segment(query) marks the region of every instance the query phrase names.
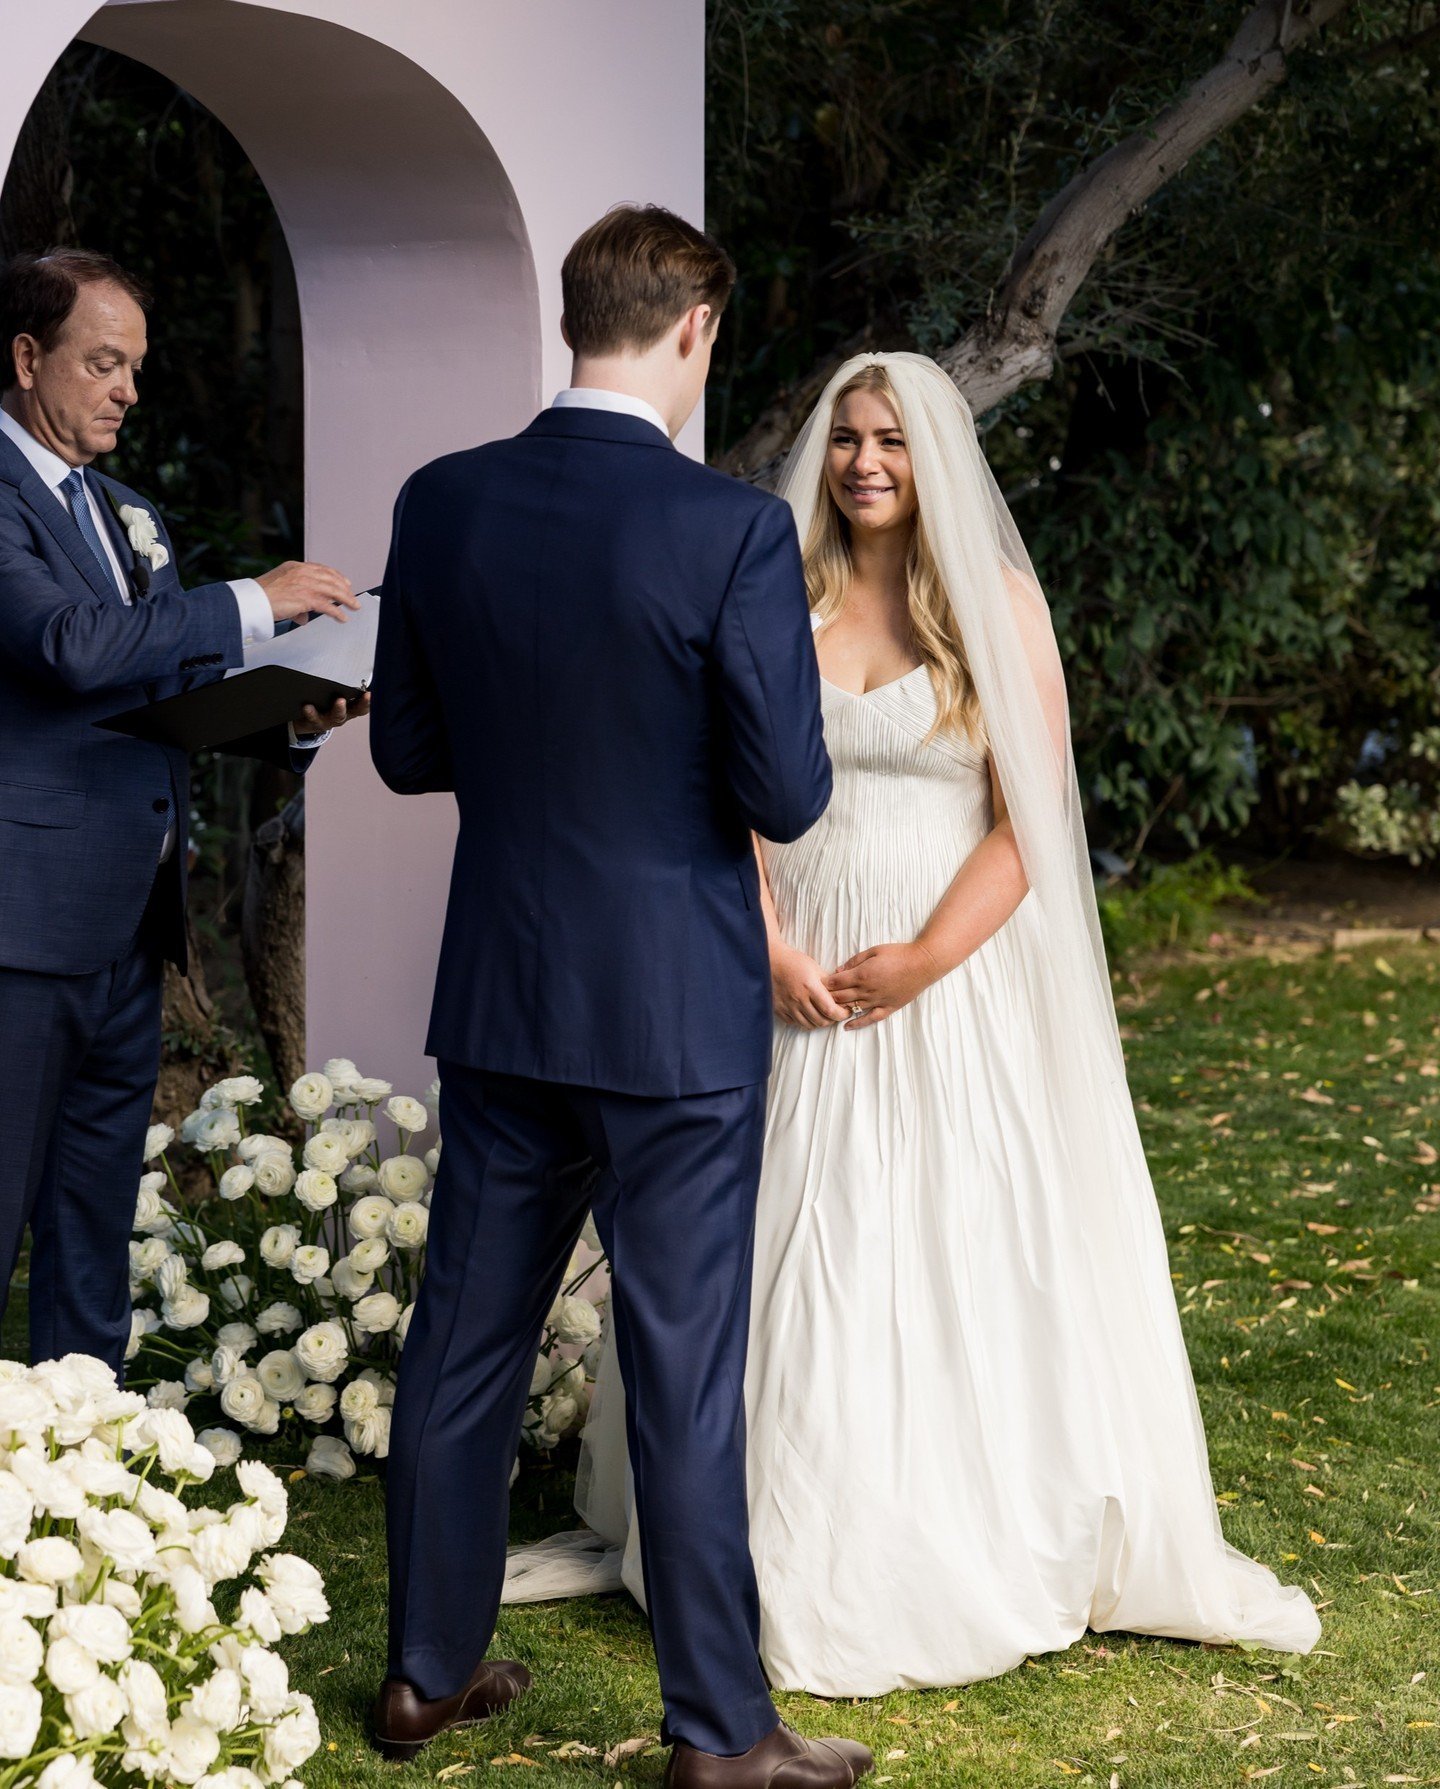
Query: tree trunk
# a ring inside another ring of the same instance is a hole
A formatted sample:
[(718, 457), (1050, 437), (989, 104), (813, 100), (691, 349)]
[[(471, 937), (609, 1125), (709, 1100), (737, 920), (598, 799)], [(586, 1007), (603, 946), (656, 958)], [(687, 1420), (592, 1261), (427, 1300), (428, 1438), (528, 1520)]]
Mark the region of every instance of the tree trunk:
[(305, 1009), (304, 796), (302, 790), (276, 815), (265, 821), (256, 831), (248, 865), (241, 922), (241, 946), (248, 988), (279, 1085), (287, 1088), (305, 1072)]

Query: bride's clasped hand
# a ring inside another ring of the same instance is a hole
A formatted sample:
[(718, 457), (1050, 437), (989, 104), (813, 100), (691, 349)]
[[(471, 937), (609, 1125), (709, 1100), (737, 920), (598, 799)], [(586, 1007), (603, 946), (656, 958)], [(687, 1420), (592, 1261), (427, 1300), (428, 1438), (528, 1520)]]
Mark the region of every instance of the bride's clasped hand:
[(908, 943), (889, 943), (860, 951), (828, 974), (806, 951), (783, 944), (771, 952), (771, 973), (776, 1017), (783, 1023), (809, 1029), (838, 1024), (853, 1030), (875, 1025), (907, 1005), (946, 973), (928, 947), (919, 941)]

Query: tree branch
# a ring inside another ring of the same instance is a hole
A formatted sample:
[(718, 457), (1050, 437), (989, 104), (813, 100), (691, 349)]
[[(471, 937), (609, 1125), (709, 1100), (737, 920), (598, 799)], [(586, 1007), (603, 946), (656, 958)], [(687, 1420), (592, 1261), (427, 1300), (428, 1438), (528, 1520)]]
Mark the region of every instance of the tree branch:
[[(1101, 154), (1050, 200), (1016, 252), (985, 316), (937, 358), (979, 416), (1027, 383), (1048, 378), (1056, 366), (1058, 329), (1081, 284), (1112, 237), (1205, 146), (1255, 107), (1286, 78), (1292, 55), (1355, 2), (1351, 0), (1261, 0), (1247, 13), (1220, 60), (1151, 123)], [(859, 338), (774, 402), (721, 462), (727, 470), (753, 478), (762, 466), (768, 472), (793, 439), (798, 422), (842, 359), (866, 344)]]

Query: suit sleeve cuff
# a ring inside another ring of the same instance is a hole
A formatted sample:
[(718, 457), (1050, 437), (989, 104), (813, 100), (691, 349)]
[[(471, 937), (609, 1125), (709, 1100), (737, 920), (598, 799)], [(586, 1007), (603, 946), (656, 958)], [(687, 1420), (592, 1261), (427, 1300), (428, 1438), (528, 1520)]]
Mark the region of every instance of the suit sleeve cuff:
[(331, 730), (312, 735), (299, 736), (292, 722), (288, 727), (289, 743), (292, 749), (304, 751), (316, 749), (330, 737)]
[(229, 587), (234, 595), (239, 613), (243, 646), (248, 647), (261, 644), (273, 638), (275, 631), (273, 613), (264, 591), (256, 580), (248, 578), (231, 581)]

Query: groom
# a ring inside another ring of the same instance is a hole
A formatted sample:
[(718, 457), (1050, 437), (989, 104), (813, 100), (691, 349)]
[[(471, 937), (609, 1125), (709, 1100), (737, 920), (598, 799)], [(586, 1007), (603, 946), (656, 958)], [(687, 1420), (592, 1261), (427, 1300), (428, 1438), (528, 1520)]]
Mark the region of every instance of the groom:
[(541, 1328), (589, 1207), (614, 1271), (613, 1320), (624, 1381), (644, 1577), (664, 1700), (670, 1789), (848, 1789), (871, 1758), (853, 1742), (806, 1742), (778, 1723), (758, 1659), (758, 1599), (748, 1547), (743, 1400), (753, 1225), (772, 1031), (767, 953), (750, 832), (792, 841), (822, 814), (831, 786), (799, 549), (787, 506), (676, 453), (671, 442), (698, 403), (735, 269), (709, 237), (664, 209), (616, 208), (575, 242), (563, 266), (564, 334), (575, 355), (572, 385), (521, 434), (425, 466), (401, 491), (383, 595), (371, 742), (379, 773), (399, 793), (454, 790), (462, 816), (428, 1047), (441, 1066), (445, 1151), (434, 1194), (427, 1271), (403, 1354), (388, 1468), (391, 1658), (374, 1716), (380, 1750), (407, 1758), (442, 1730), (500, 1709), (529, 1684), (523, 1666), (486, 1662), (504, 1577), (510, 1476)]

